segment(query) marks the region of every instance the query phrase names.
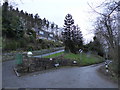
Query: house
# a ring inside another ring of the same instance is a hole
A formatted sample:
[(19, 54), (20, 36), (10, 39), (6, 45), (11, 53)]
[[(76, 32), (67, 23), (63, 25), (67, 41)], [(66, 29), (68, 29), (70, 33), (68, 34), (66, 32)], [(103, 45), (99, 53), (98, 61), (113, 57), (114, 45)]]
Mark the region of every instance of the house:
[(37, 38), (38, 39), (45, 39), (55, 41), (55, 37), (54, 33), (46, 31), (46, 30), (35, 28), (32, 29), (36, 32)]

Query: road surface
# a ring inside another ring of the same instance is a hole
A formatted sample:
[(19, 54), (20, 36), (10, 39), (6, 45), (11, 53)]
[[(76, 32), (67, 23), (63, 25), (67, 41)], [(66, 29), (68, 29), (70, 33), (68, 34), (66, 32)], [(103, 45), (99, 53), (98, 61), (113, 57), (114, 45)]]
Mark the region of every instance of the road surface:
[(102, 64), (89, 66), (81, 67), (67, 67), (55, 69), (42, 71), (36, 72), (25, 76), (17, 77), (12, 69), (15, 63), (14, 60), (12, 61), (3, 62), (3, 88), (117, 88), (118, 86), (118, 85), (114, 83), (109, 81), (101, 76), (97, 71), (97, 70)]

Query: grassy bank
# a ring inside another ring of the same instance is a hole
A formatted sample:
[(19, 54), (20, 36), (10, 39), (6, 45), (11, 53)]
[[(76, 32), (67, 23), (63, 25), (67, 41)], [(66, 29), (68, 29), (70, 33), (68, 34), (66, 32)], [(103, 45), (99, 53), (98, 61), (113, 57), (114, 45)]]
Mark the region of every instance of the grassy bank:
[(79, 54), (67, 53), (62, 52), (54, 54), (47, 56), (43, 57), (46, 58), (55, 58), (59, 57), (63, 59), (69, 59), (73, 61), (75, 61), (73, 60), (77, 61), (78, 65), (85, 66), (83, 65), (88, 65), (95, 64), (103, 62), (104, 59), (101, 57), (97, 55), (91, 55), (93, 54), (88, 55), (85, 53)]
[(18, 39), (7, 39), (3, 38), (2, 41), (2, 49), (3, 53), (7, 53), (10, 52), (8, 53), (15, 51), (27, 51), (32, 50), (33, 51), (45, 49), (54, 48), (52, 47), (56, 48), (59, 47), (63, 47), (63, 44), (58, 41), (54, 42), (55, 41), (46, 40), (42, 39), (44, 40), (41, 39), (37, 40), (35, 38), (31, 37), (32, 38), (28, 37), (30, 38), (21, 38), (17, 40)]
[(63, 54), (64, 54), (64, 52), (60, 52), (60, 53), (53, 54), (48, 56), (44, 56), (44, 58), (52, 58), (57, 57)]
[(106, 72), (106, 70), (105, 66), (101, 66), (98, 70), (99, 73), (103, 76), (104, 76), (104, 78), (109, 80), (115, 83), (120, 84), (118, 82), (119, 80), (117, 79), (119, 79), (117, 75), (111, 70), (110, 65), (109, 68), (109, 72)]
[(91, 54), (92, 55), (87, 55), (86, 53), (78, 54), (68, 53), (70, 54), (65, 54), (64, 58), (76, 60), (79, 64), (80, 62), (80, 65), (89, 65), (99, 63), (103, 61), (102, 57), (95, 55), (97, 56), (95, 56)]

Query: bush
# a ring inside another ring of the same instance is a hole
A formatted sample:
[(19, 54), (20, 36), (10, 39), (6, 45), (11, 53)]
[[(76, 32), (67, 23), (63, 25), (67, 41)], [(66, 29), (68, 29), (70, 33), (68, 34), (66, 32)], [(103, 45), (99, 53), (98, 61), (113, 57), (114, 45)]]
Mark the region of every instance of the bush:
[(41, 45), (42, 49), (45, 49), (55, 47), (62, 47), (63, 45), (61, 43), (52, 41), (39, 39), (37, 42)]
[(119, 76), (119, 72), (118, 74), (119, 70), (118, 67), (118, 63), (114, 61), (110, 64), (110, 70), (114, 72), (115, 74)]
[(21, 49), (22, 48), (25, 48), (27, 46), (28, 42), (23, 38), (19, 40), (20, 44)]
[(62, 47), (63, 45), (61, 43), (47, 40), (41, 40), (43, 39), (36, 40), (34, 37), (30, 36), (29, 37), (28, 36), (24, 37), (17, 39), (12, 40), (14, 39), (4, 39), (3, 37), (2, 50), (5, 51), (11, 51), (20, 49), (25, 50), (36, 50), (45, 49), (51, 48), (55, 47), (53, 48), (58, 47)]
[(4, 40), (2, 44), (3, 44), (3, 51), (5, 50), (9, 51), (7, 50), (15, 50), (20, 47), (20, 43), (14, 40)]
[(27, 47), (27, 51), (35, 50), (34, 49), (34, 47), (32, 45), (28, 45)]

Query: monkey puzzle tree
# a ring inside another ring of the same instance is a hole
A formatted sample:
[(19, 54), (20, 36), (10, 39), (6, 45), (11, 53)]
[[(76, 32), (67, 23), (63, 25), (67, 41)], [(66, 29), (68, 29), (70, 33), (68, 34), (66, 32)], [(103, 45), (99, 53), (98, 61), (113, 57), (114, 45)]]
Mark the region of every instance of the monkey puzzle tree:
[(74, 23), (74, 19), (73, 21), (72, 16), (71, 14), (67, 14), (65, 18), (64, 23), (65, 24), (64, 27), (64, 31), (62, 33), (64, 41), (65, 47), (65, 51), (68, 52), (69, 52), (69, 51), (73, 53), (77, 53), (81, 47), (82, 45), (83, 47), (82, 34), (79, 27), (78, 26), (77, 24), (75, 27)]
[(72, 19), (72, 15), (71, 14), (67, 14), (64, 21), (64, 30), (63, 35), (65, 47), (65, 51), (67, 52), (72, 51), (70, 52), (75, 53), (74, 44), (71, 37), (72, 33), (71, 34), (73, 23), (74, 25), (74, 20)]

